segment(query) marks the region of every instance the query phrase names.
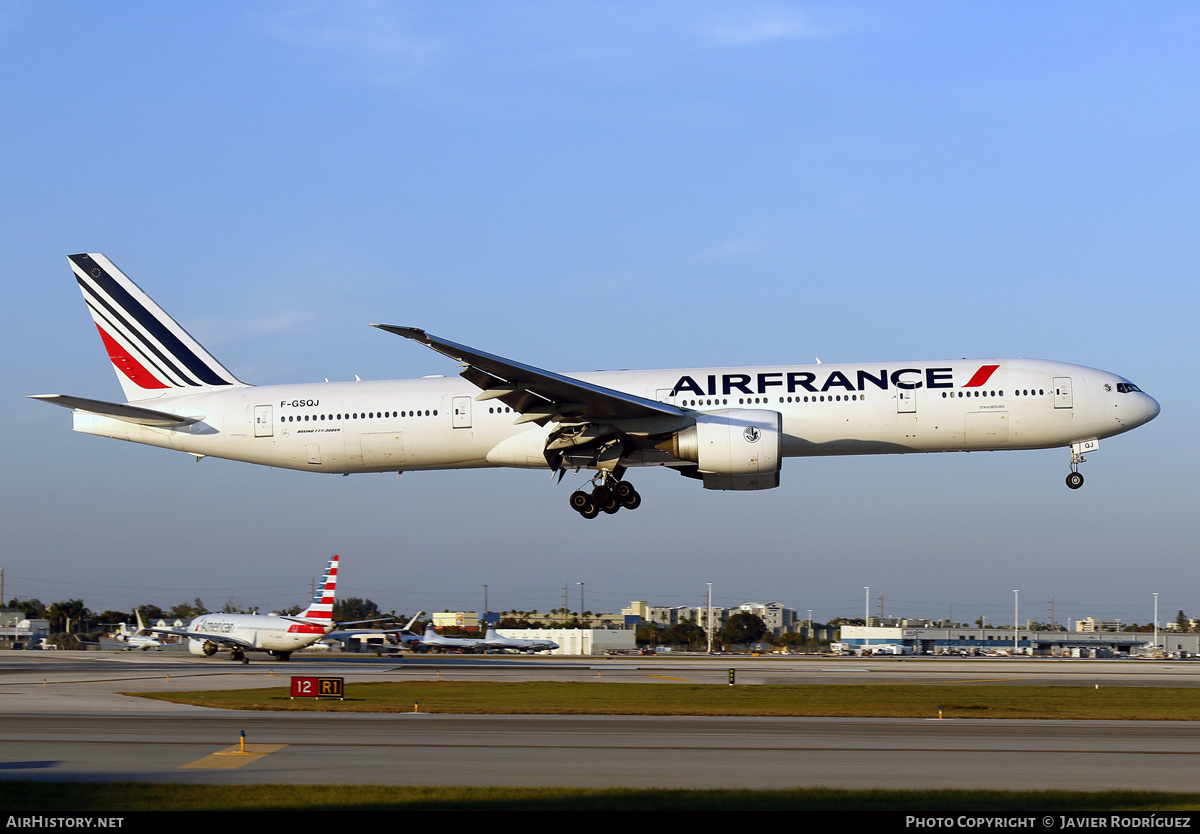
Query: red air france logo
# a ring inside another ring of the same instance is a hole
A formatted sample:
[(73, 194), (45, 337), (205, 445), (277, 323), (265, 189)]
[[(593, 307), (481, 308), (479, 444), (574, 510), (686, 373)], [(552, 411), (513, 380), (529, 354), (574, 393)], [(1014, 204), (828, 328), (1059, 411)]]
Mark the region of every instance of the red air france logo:
[(986, 384), (995, 371), (998, 369), (999, 365), (984, 365), (979, 368), (971, 378), (963, 387), (966, 388), (980, 387)]

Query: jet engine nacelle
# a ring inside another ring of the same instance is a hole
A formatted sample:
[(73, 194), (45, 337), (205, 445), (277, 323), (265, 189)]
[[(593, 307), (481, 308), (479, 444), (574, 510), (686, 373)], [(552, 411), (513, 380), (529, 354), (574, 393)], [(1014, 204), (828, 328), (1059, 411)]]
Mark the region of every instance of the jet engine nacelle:
[(759, 409), (729, 409), (697, 414), (694, 425), (676, 434), (669, 449), (677, 458), (697, 463), (706, 489), (729, 490), (757, 490), (778, 487), (781, 461), (782, 416), (779, 412)]
[(200, 656), (212, 656), (217, 652), (218, 648), (217, 644), (204, 640), (188, 638), (188, 650), (190, 654)]

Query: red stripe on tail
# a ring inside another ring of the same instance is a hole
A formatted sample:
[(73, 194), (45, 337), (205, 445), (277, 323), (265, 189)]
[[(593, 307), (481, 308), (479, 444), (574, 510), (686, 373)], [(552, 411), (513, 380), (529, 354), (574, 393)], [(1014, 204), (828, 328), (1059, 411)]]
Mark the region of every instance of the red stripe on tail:
[(133, 383), (144, 389), (161, 389), (170, 387), (155, 377), (97, 324), (97, 328), (100, 334), (110, 359), (120, 372), (130, 379)]

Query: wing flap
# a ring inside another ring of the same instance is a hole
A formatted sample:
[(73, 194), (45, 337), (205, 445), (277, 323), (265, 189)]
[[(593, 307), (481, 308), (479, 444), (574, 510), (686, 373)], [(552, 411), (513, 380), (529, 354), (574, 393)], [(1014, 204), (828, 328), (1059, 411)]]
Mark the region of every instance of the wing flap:
[(179, 629), (148, 627), (148, 631), (155, 633), (206, 641), (243, 649), (255, 649), (254, 645), (248, 641), (223, 635), (212, 634), (201, 632), (195, 632)]

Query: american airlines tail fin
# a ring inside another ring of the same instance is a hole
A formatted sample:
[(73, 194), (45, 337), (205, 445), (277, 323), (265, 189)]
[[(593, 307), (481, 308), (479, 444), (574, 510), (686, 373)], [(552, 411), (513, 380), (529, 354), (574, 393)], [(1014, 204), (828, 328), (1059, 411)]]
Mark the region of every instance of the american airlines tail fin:
[(143, 291), (102, 254), (91, 253), (67, 256), (128, 401), (133, 402), (172, 393), (190, 393), (244, 386)]
[(312, 604), (298, 616), (306, 620), (333, 622), (332, 613), (335, 597), (339, 560), (339, 556), (334, 555), (330, 561), (321, 584), (313, 598)]

